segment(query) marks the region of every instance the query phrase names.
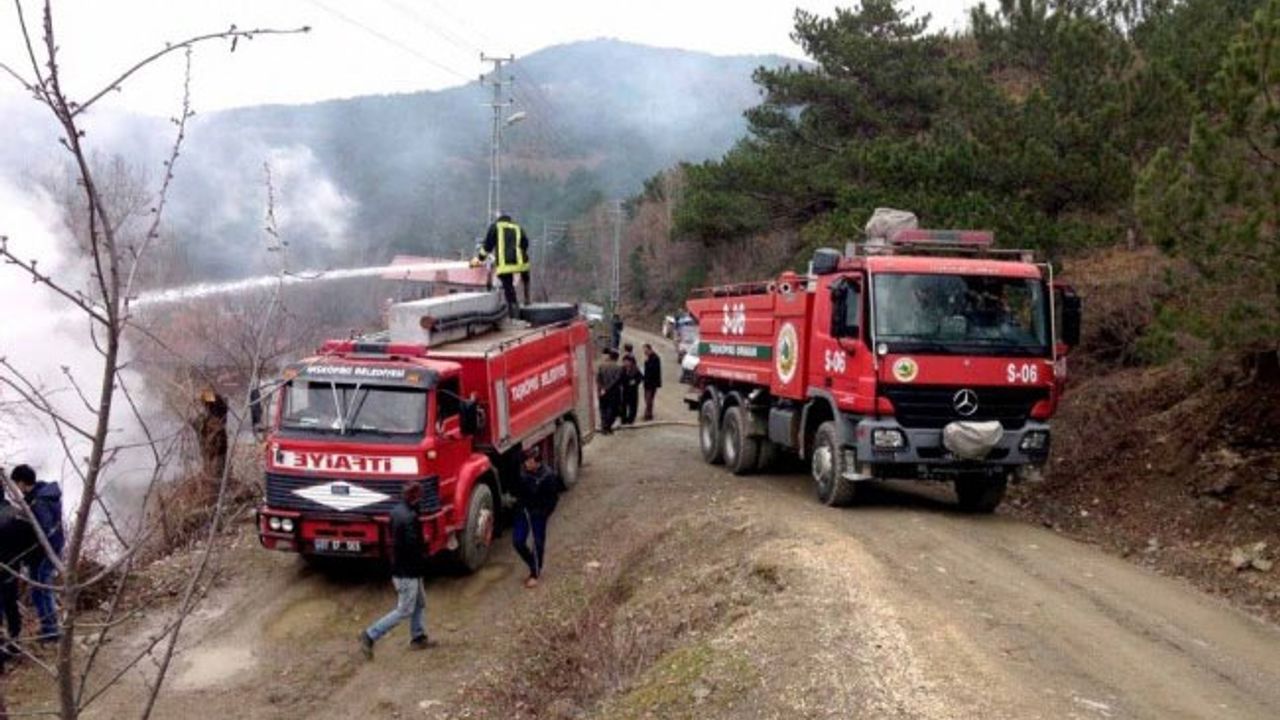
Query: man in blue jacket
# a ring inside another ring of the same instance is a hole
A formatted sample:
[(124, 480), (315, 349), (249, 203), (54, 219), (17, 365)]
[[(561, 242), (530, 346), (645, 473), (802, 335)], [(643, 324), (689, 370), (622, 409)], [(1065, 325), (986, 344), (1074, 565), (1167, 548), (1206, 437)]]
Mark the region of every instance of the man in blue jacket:
[[(525, 588), (537, 587), (545, 562), (547, 522), (558, 503), (558, 495), (563, 483), (561, 477), (542, 462), (540, 450), (535, 447), (526, 452), (518, 482), (514, 488), (516, 501), (513, 522), (513, 543), (516, 550), (529, 568), (529, 575), (525, 581)], [(529, 537), (532, 533), (533, 551), (529, 547)]]
[[(62, 515), (61, 492), (57, 483), (37, 481), (36, 472), (26, 464), (14, 468), (11, 478), (21, 491), (51, 549), (60, 557), (65, 543)], [(53, 642), (58, 639), (60, 632), (54, 595), (50, 587), (54, 583), (55, 565), (41, 545), (34, 552), (30, 559), (32, 587), (31, 592), (32, 602), (40, 624), (40, 641)]]

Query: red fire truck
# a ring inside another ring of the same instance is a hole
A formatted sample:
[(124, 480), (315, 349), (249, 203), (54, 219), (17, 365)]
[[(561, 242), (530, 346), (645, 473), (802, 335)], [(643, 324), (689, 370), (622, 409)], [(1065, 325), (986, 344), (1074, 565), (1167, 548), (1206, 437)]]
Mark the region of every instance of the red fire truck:
[(820, 501), (831, 506), (852, 503), (864, 481), (875, 479), (930, 479), (954, 481), (961, 507), (978, 512), (994, 511), (1014, 475), (1047, 461), (1050, 444), (1049, 418), (1054, 414), (1065, 379), (1065, 354), (1079, 340), (1081, 303), (1071, 288), (1054, 285), (1052, 266), (1035, 263), (1031, 252), (994, 250), (990, 232), (907, 230), (875, 245), (850, 245), (846, 252), (817, 250), (809, 274), (785, 273), (776, 280), (700, 290), (686, 303), (699, 322), (701, 339), (694, 388), (686, 402), (699, 413), (700, 445), (705, 461), (725, 464), (737, 475), (764, 468), (779, 451), (794, 451), (809, 462)]
[[(525, 449), (537, 447), (554, 462), (568, 488), (578, 480), (582, 445), (594, 432), (596, 397), (589, 328), (571, 307), (541, 326), (503, 320), (504, 306), (478, 314), (469, 310), (450, 315), (446, 307), (465, 306), (467, 298), (450, 295), (444, 305), (430, 299), (393, 308), (392, 333), (368, 339), (326, 342), (318, 353), (286, 368), (274, 404), (266, 461), (266, 498), (257, 515), (260, 540), (266, 548), (302, 554), (309, 559), (335, 556), (385, 558), (388, 553), (388, 512), (399, 499), (404, 482), (417, 481), (423, 485), (422, 530), (428, 555), (450, 553), (462, 570), (473, 571), (485, 563), (498, 521), (511, 498), (508, 489)], [(406, 320), (416, 333), (396, 337), (396, 319)]]

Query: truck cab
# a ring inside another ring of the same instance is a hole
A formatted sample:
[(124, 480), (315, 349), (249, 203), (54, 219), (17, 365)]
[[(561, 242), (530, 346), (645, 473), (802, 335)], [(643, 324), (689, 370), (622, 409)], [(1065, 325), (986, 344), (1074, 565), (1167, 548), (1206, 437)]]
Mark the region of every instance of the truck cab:
[(1050, 266), (1035, 263), (1026, 251), (993, 251), (989, 232), (910, 231), (881, 246), (819, 251), (806, 275), (787, 273), (772, 282), (708, 289), (689, 300), (705, 338), (696, 392), (689, 401), (699, 409), (704, 457), (747, 472), (743, 462), (791, 449), (810, 461), (820, 500), (832, 505), (851, 502), (859, 483), (873, 478), (954, 480), (962, 505), (977, 510), (995, 509), (1011, 476), (1047, 461), (1050, 441), (1049, 419), (1055, 412), (1065, 377), (1065, 352), (1079, 340), (1080, 303), (1070, 288), (1055, 287)]
[(461, 399), (460, 366), (413, 356), (421, 351), (409, 347), (393, 353), (379, 347), (380, 352), (334, 353), (291, 365), (283, 374), (266, 460), (266, 502), (258, 523), (265, 547), (314, 555), (381, 558), (386, 551), (387, 515), (400, 499), (402, 487), (411, 480), (423, 487), (422, 514), (423, 532), (429, 554), (458, 548), (463, 541), (486, 546), (491, 541), (496, 511), (492, 499), (477, 511), (476, 526), (468, 529), (456, 506), (457, 489), (469, 478), (473, 481), (489, 464), (473, 447), (475, 407)]

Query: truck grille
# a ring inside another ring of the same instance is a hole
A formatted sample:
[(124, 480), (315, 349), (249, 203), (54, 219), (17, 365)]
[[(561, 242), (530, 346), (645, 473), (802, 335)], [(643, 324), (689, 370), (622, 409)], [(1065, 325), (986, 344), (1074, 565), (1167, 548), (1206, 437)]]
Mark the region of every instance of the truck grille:
[[(343, 483), (353, 489), (361, 489), (382, 494), (387, 498), (350, 510), (363, 514), (387, 514), (399, 501), (405, 480), (377, 480), (373, 479), (351, 480), (311, 476), (301, 477), (267, 473), (266, 478), (267, 505), (274, 509), (333, 513), (343, 511), (338, 508), (299, 495), (296, 491), (325, 485), (329, 483)], [(439, 511), (441, 507), (438, 476), (430, 476), (419, 480), (423, 489), (422, 512), (431, 513)]]
[(1047, 388), (969, 387), (977, 396), (978, 410), (969, 416), (960, 416), (955, 407), (955, 396), (963, 387), (893, 386), (882, 389), (882, 394), (892, 402), (898, 422), (905, 428), (940, 429), (954, 421), (999, 421), (1007, 431), (1023, 428), (1035, 403), (1050, 397)]

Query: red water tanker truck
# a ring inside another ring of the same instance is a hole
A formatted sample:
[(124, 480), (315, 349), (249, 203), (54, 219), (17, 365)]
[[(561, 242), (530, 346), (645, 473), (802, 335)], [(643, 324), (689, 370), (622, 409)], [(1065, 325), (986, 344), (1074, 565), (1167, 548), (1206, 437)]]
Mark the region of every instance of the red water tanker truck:
[(779, 452), (791, 451), (808, 461), (820, 501), (831, 506), (852, 503), (865, 481), (880, 479), (925, 479), (953, 481), (962, 508), (989, 513), (1000, 503), (1009, 481), (1048, 460), (1051, 436), (1049, 422), (1057, 407), (1066, 374), (1065, 355), (1079, 340), (1081, 303), (1071, 288), (1054, 284), (1052, 268), (1025, 251), (993, 249), (991, 233), (908, 229), (872, 246), (852, 244), (845, 252), (818, 250), (807, 274), (788, 273), (769, 281), (697, 290), (686, 305), (699, 321), (700, 343), (694, 386), (686, 401), (698, 414), (702, 457), (740, 474), (765, 469)]
[(308, 559), (335, 557), (379, 559), (388, 557), (388, 515), (409, 480), (423, 484), (421, 522), (427, 555), (449, 554), (462, 569), (473, 572), (485, 562), (524, 450), (537, 446), (554, 462), (568, 489), (578, 481), (582, 446), (594, 434), (596, 398), (589, 327), (572, 306), (531, 308), (523, 314), (529, 321), (507, 321), (503, 304), (493, 293), (471, 293), (392, 306), (389, 332), (361, 339), (327, 341), (315, 355), (287, 366), (276, 392), (266, 456), (265, 499), (258, 512), (258, 533), (265, 548), (301, 554)]

